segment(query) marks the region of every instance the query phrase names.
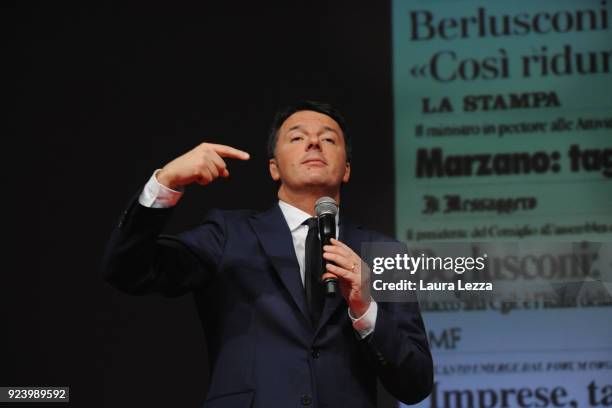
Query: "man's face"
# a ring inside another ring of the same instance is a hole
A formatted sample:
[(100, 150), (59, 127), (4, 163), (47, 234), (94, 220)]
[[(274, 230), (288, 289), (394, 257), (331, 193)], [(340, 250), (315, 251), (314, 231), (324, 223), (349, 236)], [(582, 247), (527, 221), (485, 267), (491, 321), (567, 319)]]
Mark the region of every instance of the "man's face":
[(348, 182), (350, 174), (350, 165), (346, 160), (346, 152), (343, 132), (337, 122), (327, 115), (313, 111), (299, 111), (288, 117), (279, 129), (274, 158), (269, 160), (269, 168), (272, 178), (276, 181), (280, 180), (284, 188), (296, 191), (312, 188), (334, 191), (338, 190), (342, 182)]

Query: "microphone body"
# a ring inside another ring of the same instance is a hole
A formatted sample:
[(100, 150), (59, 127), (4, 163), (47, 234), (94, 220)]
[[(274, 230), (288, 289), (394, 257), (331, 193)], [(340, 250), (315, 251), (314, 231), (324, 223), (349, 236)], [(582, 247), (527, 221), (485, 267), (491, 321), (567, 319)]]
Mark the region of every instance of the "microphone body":
[[(316, 201), (315, 210), (317, 215), (319, 232), (321, 245), (321, 257), (323, 254), (322, 246), (326, 245), (331, 245), (331, 238), (336, 238), (336, 215), (338, 210), (338, 206), (332, 198), (327, 197), (323, 197)], [(333, 276), (331, 277), (322, 278), (322, 283), (325, 287), (326, 296), (335, 296), (338, 290), (338, 281), (337, 277)], [(322, 274), (327, 273), (326, 265), (329, 262), (322, 258), (323, 264)]]

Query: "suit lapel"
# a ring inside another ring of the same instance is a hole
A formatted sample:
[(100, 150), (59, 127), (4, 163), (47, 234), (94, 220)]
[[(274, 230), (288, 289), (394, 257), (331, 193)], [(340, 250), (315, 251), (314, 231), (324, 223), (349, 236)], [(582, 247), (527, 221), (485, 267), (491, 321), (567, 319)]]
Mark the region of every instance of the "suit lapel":
[[(346, 219), (341, 211), (340, 215), (339, 226), (340, 231), (339, 240), (349, 246), (353, 251), (359, 255), (361, 251), (361, 232), (358, 227)], [(339, 289), (338, 292), (334, 297), (327, 297), (320, 321), (317, 328), (317, 332), (323, 327), (338, 308), (342, 305), (347, 308), (347, 304)]]
[(304, 287), (300, 275), (299, 266), (293, 245), (291, 233), (283, 215), (278, 205), (274, 205), (271, 209), (263, 213), (258, 214), (254, 216), (249, 220), (261, 244), (264, 251), (273, 265), (275, 270), (283, 284), (289, 292), (295, 303), (307, 321), (312, 324), (306, 301)]

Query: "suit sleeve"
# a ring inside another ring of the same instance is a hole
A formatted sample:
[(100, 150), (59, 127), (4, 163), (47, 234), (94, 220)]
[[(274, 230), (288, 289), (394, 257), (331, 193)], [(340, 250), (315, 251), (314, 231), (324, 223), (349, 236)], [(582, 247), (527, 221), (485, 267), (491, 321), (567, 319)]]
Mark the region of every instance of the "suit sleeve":
[(414, 302), (399, 303), (379, 302), (376, 323), (373, 333), (362, 341), (371, 362), (375, 368), (382, 384), (389, 393), (402, 402), (409, 404), (417, 403), (427, 397), (431, 391), (433, 384), (433, 363), (427, 339), (425, 328), (419, 312), (418, 303)]
[[(379, 301), (376, 321), (373, 332), (361, 342), (368, 359), (375, 369), (382, 384), (389, 393), (402, 402), (409, 404), (414, 404), (426, 398), (430, 393), (433, 386), (433, 363), (425, 327), (421, 316), (417, 298), (414, 293), (408, 293), (408, 298), (403, 298), (403, 301), (387, 302)], [(408, 252), (404, 244), (393, 241), (397, 246), (397, 250)], [(373, 241), (382, 241), (374, 237)]]
[(163, 235), (161, 233), (174, 208), (150, 208), (140, 205), (136, 195), (124, 212), (118, 225), (113, 232), (106, 248), (102, 263), (102, 269), (106, 280), (114, 287), (127, 293), (142, 294), (157, 292), (169, 297), (175, 297), (186, 293), (214, 278), (215, 273), (223, 252), (225, 239), (224, 220), (221, 212), (216, 209), (210, 212), (203, 223), (193, 230), (177, 236)]

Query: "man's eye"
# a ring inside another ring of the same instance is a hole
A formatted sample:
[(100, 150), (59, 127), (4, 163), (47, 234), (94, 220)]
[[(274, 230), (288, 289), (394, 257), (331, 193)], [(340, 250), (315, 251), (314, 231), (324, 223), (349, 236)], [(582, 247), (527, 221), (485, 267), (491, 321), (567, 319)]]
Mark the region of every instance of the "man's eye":
[(330, 143), (335, 144), (335, 140), (332, 138), (324, 138), (323, 140)]
[(292, 136), (290, 139), (290, 141), (297, 141), (302, 139), (302, 136), (298, 136), (300, 135), (296, 136)]

